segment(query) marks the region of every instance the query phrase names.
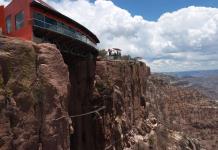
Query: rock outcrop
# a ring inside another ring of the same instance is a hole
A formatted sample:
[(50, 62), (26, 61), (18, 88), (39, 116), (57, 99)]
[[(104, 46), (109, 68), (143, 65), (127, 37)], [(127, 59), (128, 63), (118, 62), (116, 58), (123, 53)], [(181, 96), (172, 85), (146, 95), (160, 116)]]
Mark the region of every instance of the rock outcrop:
[(197, 139), (202, 147), (206, 149), (211, 150), (218, 149), (218, 103), (210, 100), (205, 96), (193, 89), (189, 88), (184, 88), (170, 85), (169, 83), (162, 79), (162, 77), (157, 75), (151, 75), (146, 82), (147, 91), (146, 89), (146, 99), (151, 102), (152, 109), (151, 111), (155, 113), (159, 121), (163, 123), (167, 127), (173, 130), (183, 132), (187, 136)]
[(201, 150), (205, 149), (212, 150), (218, 149), (218, 103), (210, 101), (200, 93), (195, 90), (172, 86), (158, 76), (151, 75), (149, 67), (142, 62), (118, 60), (112, 61), (108, 60), (95, 62), (95, 57), (84, 59), (66, 54), (61, 54), (59, 50), (53, 45), (49, 44), (37, 44), (30, 42), (17, 39), (0, 36), (0, 150), (70, 150), (68, 149), (76, 150)]
[[(135, 129), (140, 129), (136, 132), (142, 132), (143, 135), (145, 132), (141, 126), (145, 120), (144, 118), (145, 114), (144, 103), (142, 102), (144, 97), (143, 93), (145, 80), (150, 74), (150, 69), (143, 63), (125, 62), (127, 61), (97, 61), (96, 72), (96, 80), (95, 85), (96, 89), (94, 95), (94, 99), (95, 105), (99, 105), (106, 106), (106, 108), (102, 113), (101, 111), (103, 121), (102, 122), (102, 136), (104, 137), (99, 137), (99, 139), (104, 139), (105, 149), (109, 150), (114, 148), (118, 150), (124, 149), (132, 144), (128, 138), (136, 133)], [(133, 128), (134, 125), (136, 128)]]
[(58, 49), (56, 49), (54, 45), (46, 44), (37, 45), (33, 43), (13, 38), (0, 37), (0, 74), (1, 72), (0, 81), (0, 150), (10, 150), (14, 149), (21, 150), (26, 150), (33, 149), (31, 150), (54, 149), (69, 149), (69, 123), (67, 103), (68, 103), (69, 77), (68, 70)]
[[(113, 149), (120, 150), (124, 149), (129, 150), (146, 150), (151, 149), (158, 150), (169, 149), (178, 150), (189, 149), (198, 150), (200, 149), (200, 145), (196, 139), (187, 137), (181, 130), (177, 130), (166, 121), (169, 118), (174, 117), (170, 114), (168, 115), (165, 109), (165, 107), (170, 104), (172, 96), (179, 97), (178, 93), (167, 93), (162, 89), (169, 86), (161, 80), (151, 80), (150, 73), (150, 69), (144, 63), (135, 61), (98, 61), (96, 68), (96, 76), (94, 102), (100, 105), (105, 105), (107, 109), (100, 113), (103, 119), (102, 124), (98, 124), (104, 127), (102, 129), (102, 137), (98, 137), (98, 139), (105, 139), (100, 143), (104, 143), (104, 149), (109, 150)], [(191, 99), (196, 97), (188, 97)], [(173, 103), (177, 103), (176, 99)], [(96, 127), (100, 129), (101, 127)]]

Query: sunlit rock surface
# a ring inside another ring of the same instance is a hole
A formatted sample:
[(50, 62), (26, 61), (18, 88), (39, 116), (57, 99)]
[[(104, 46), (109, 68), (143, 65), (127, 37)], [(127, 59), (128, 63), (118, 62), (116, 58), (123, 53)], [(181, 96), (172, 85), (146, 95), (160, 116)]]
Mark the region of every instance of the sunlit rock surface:
[[(218, 105), (215, 101), (210, 101), (203, 95), (195, 90), (173, 86), (160, 77), (151, 75), (150, 68), (141, 62), (135, 61), (108, 60), (95, 62), (95, 59), (89, 59), (85, 60), (67, 55), (61, 55), (60, 51), (53, 45), (49, 44), (37, 44), (13, 38), (8, 38), (0, 36), (0, 41), (0, 147), (1, 150), (51, 150), (121, 150), (201, 150), (205, 149), (212, 150), (218, 149)], [(82, 114), (92, 112), (93, 113), (79, 117), (70, 118), (69, 116), (73, 116)]]
[[(33, 43), (11, 38), (0, 37), (0, 66), (1, 64), (0, 96), (0, 150), (6, 150), (15, 149), (19, 150), (58, 149), (69, 149), (69, 128), (67, 106), (67, 102), (69, 82), (67, 66), (65, 65), (59, 50), (56, 49), (54, 45), (46, 44), (37, 45)], [(58, 120), (54, 120), (62, 116), (66, 116), (66, 117)]]
[(114, 149), (119, 150), (124, 149), (128, 150), (133, 149), (140, 149), (144, 150), (149, 149), (162, 150), (166, 149), (173, 150), (194, 149), (192, 150), (205, 149), (216, 149), (217, 147), (218, 108), (216, 103), (208, 101), (208, 99), (200, 93), (194, 90), (172, 86), (162, 79), (158, 77), (150, 75), (150, 68), (145, 65), (144, 63), (135, 61), (98, 61), (96, 68), (95, 97), (94, 101), (99, 104), (107, 106), (107, 109), (101, 113), (103, 118), (102, 127), (103, 125), (102, 133), (103, 137), (98, 139), (104, 139), (106, 149)]

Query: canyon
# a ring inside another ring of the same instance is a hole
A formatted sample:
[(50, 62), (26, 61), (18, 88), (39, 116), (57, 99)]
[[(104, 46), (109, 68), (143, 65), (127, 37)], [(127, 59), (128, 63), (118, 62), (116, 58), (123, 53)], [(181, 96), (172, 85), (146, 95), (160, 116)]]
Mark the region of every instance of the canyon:
[(195, 90), (171, 85), (165, 80), (159, 76), (152, 75), (150, 69), (145, 63), (133, 60), (108, 60), (93, 58), (84, 59), (69, 55), (63, 54), (54, 45), (46, 43), (39, 44), (10, 37), (0, 36), (0, 118), (0, 150), (7, 150), (74, 150), (186, 150), (213, 150), (218, 149), (218, 103), (212, 100)]

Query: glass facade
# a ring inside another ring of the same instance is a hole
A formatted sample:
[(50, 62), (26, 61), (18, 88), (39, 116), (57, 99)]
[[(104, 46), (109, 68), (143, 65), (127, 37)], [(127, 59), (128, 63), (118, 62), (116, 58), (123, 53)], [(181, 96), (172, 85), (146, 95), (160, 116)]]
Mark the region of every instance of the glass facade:
[(57, 31), (57, 21), (48, 17), (45, 16), (45, 28), (55, 31)]
[(90, 40), (84, 35), (82, 35), (82, 34), (71, 27), (67, 25), (62, 22), (60, 22), (56, 20), (43, 15), (44, 14), (37, 13), (39, 12), (34, 12), (33, 15), (33, 22), (34, 26), (35, 26), (48, 29), (49, 30), (63, 34), (72, 38), (77, 39), (86, 43), (94, 47), (96, 47), (96, 44)]
[(12, 28), (11, 27), (11, 16), (8, 16), (6, 19), (6, 27), (7, 33), (10, 33)]
[(16, 30), (18, 30), (24, 26), (24, 12), (22, 11), (20, 11), (15, 17)]

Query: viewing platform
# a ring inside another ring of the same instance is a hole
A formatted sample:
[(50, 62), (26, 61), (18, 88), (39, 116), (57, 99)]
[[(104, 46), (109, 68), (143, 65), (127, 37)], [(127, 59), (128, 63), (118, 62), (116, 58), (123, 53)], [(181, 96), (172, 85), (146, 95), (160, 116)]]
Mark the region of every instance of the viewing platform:
[(71, 54), (75, 56), (88, 57), (97, 56), (98, 52), (97, 44), (100, 42), (96, 35), (89, 30), (85, 27), (72, 19), (62, 14), (48, 4), (41, 0), (12, 0), (12, 2), (5, 7), (1, 6), (0, 9), (0, 29), (2, 29), (2, 34), (4, 35), (22, 38), (22, 39), (31, 40), (37, 43), (42, 43), (47, 42), (51, 43), (56, 44), (57, 48), (63, 53)]
[(94, 47), (95, 48), (97, 48), (97, 44), (96, 44), (88, 39), (86, 36), (82, 35), (78, 32), (77, 33), (74, 29), (70, 28), (63, 24), (56, 21), (52, 23), (49, 23), (49, 21), (45, 21), (44, 17), (43, 15), (43, 20), (41, 20), (35, 17), (33, 17), (33, 25), (35, 28), (39, 28), (47, 30), (58, 33), (59, 34), (61, 34), (80, 41), (90, 45)]

